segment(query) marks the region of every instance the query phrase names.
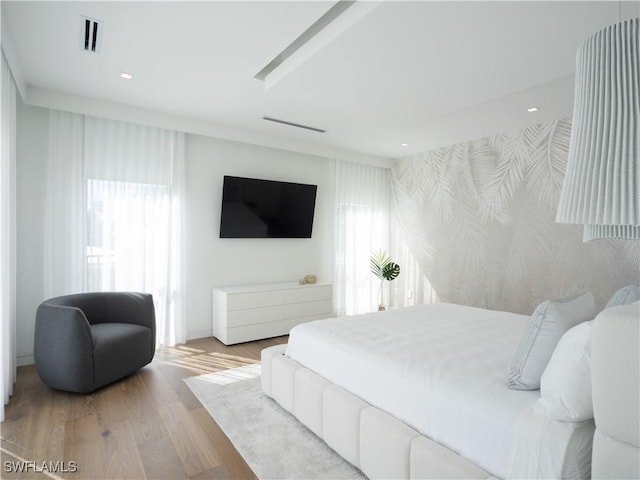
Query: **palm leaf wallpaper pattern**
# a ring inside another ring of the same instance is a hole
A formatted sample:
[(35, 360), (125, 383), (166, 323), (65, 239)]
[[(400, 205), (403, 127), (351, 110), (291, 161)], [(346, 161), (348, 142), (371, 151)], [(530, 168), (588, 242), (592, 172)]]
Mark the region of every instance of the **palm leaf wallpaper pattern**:
[(396, 287), (396, 304), (403, 305), (436, 300), (529, 314), (540, 301), (574, 294), (591, 288), (601, 308), (615, 290), (627, 284), (637, 284), (640, 270), (640, 241), (602, 240), (582, 243), (582, 226), (557, 224), (555, 216), (567, 160), (572, 120), (562, 119), (487, 138), (476, 140), (394, 160), (392, 168), (393, 216), (396, 233), (393, 255), (409, 274), (399, 276)]

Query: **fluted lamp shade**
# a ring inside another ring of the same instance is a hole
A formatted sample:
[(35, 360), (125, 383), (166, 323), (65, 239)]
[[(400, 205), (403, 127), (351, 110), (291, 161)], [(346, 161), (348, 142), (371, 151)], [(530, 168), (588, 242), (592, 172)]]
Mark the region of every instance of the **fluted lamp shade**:
[(640, 46), (639, 19), (635, 18), (607, 27), (588, 38), (577, 51), (574, 113), (568, 161), (556, 219), (560, 223), (584, 224), (584, 241), (600, 238), (617, 238), (640, 239), (640, 168), (639, 163), (640, 145)]

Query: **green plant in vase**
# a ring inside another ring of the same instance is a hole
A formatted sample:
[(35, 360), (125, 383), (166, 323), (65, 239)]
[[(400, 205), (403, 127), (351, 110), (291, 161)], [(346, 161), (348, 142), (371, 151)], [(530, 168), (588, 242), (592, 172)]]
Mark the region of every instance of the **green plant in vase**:
[(381, 250), (373, 253), (370, 259), (370, 270), (376, 277), (380, 279), (380, 284), (378, 294), (379, 302), (378, 307), (378, 311), (386, 310), (383, 299), (383, 292), (382, 288), (385, 281), (392, 281), (397, 278), (400, 272), (400, 266), (396, 263), (392, 261), (385, 251)]

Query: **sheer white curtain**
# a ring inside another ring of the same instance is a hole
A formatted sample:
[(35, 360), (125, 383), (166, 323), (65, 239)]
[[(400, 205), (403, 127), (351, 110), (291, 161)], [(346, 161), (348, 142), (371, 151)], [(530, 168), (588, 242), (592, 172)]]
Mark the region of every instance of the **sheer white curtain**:
[[(390, 173), (388, 169), (344, 161), (335, 160), (336, 193), (335, 240), (335, 252), (334, 287), (336, 308), (338, 315), (348, 315), (368, 312), (376, 309), (378, 303), (377, 296), (380, 282), (370, 271), (369, 264), (371, 254), (379, 249), (389, 251)], [(385, 298), (390, 299), (387, 292)]]
[(44, 249), (44, 297), (48, 298), (71, 293), (86, 291), (85, 226), (86, 219), (84, 178), (83, 171), (83, 153), (84, 119), (82, 115), (50, 110), (49, 115), (49, 153), (47, 161), (45, 202)]
[[(176, 132), (92, 117), (84, 117), (52, 111), (50, 122), (50, 165), (51, 175), (49, 227), (51, 251), (47, 253), (48, 277), (53, 278), (49, 295), (83, 291), (106, 291), (123, 290), (147, 292), (153, 294), (156, 313), (158, 345), (170, 345), (186, 342), (186, 331), (182, 303), (182, 206), (184, 170), (184, 135)], [(56, 173), (67, 163), (66, 175)], [(56, 258), (56, 249), (62, 249), (63, 254)], [(63, 262), (68, 268), (60, 268)]]
[(181, 284), (181, 224), (180, 205), (184, 157), (183, 151), (184, 135), (171, 131), (90, 117), (85, 117), (84, 173), (87, 184), (87, 289), (92, 291), (107, 290), (135, 290), (153, 293), (156, 313), (158, 343), (162, 345), (184, 343), (186, 335), (180, 302)]
[(0, 394), (2, 398), (0, 405), (0, 421), (4, 420), (5, 415), (4, 408), (13, 392), (13, 387), (16, 376), (16, 359), (15, 336), (16, 326), (15, 293), (16, 275), (15, 264), (16, 232), (15, 201), (16, 170), (15, 149), (16, 127), (16, 86), (6, 60), (2, 52), (0, 75), (1, 94), (0, 99), (1, 121), (0, 150), (0, 266), (0, 334)]

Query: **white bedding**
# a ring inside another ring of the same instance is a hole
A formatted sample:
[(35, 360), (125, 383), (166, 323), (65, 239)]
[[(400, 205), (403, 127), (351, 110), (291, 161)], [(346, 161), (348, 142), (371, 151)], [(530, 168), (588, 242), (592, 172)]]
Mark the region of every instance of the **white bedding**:
[(511, 361), (529, 317), (510, 313), (439, 303), (351, 317), (315, 321), (297, 326), (291, 331), (286, 355), (371, 404), (393, 415), (428, 437), (449, 448), (492, 474), (502, 478), (581, 476), (589, 467), (593, 422), (573, 423), (556, 422), (532, 413), (532, 407), (539, 397), (539, 391), (515, 391), (507, 388), (506, 381)]

